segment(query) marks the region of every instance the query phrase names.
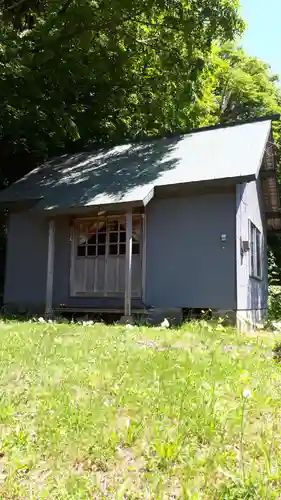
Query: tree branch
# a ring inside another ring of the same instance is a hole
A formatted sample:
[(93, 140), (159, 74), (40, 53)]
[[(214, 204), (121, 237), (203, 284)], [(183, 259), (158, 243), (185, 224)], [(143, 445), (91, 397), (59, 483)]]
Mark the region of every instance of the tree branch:
[(72, 4), (73, 0), (67, 0), (62, 6), (59, 10), (58, 13), (58, 15), (60, 15), (66, 12), (66, 11), (70, 6)]
[(7, 7), (3, 8), (3, 11), (7, 11), (12, 10), (17, 7), (24, 3), (25, 3), (26, 0), (20, 0), (16, 2), (15, 2), (11, 5)]

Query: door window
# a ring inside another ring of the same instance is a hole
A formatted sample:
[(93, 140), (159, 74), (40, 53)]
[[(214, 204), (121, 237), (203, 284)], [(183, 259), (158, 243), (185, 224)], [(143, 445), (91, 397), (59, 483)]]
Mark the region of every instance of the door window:
[[(126, 220), (124, 216), (120, 218), (114, 218), (100, 219), (89, 221), (83, 221), (78, 224), (77, 229), (78, 234), (77, 257), (93, 257), (109, 255), (110, 256), (126, 255)], [(132, 252), (135, 256), (140, 254), (141, 216), (133, 216), (133, 233)]]

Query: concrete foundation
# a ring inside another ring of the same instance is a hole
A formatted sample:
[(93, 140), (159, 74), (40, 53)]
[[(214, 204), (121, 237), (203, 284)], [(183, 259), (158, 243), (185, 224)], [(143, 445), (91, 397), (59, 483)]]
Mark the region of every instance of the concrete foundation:
[(127, 316), (123, 315), (120, 319), (119, 323), (123, 325), (128, 325), (128, 324), (132, 325), (136, 324), (135, 323), (133, 316)]
[(257, 310), (247, 310), (243, 311), (227, 310), (218, 310), (212, 313), (212, 317), (215, 319), (223, 319), (225, 325), (236, 327), (238, 331), (243, 332), (247, 332), (262, 328), (265, 323), (267, 315), (267, 309), (259, 309)]
[(180, 325), (183, 321), (183, 310), (180, 308), (175, 308), (169, 309), (163, 308), (153, 308), (146, 311), (147, 320), (146, 321), (148, 325), (160, 325), (164, 320), (166, 318), (171, 326), (176, 326)]

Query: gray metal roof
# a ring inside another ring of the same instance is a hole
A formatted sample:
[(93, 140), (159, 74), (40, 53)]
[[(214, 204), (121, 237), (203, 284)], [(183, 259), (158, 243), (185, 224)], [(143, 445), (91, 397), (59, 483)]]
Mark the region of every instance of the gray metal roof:
[(5, 190), (0, 193), (0, 203), (37, 199), (36, 208), (47, 210), (77, 207), (87, 207), (128, 202), (138, 202), (147, 203), (153, 194), (153, 187), (212, 180), (216, 179), (257, 177), (271, 128), (271, 121), (268, 120), (221, 128), (217, 128), (166, 138), (114, 147), (110, 149), (102, 149), (93, 153), (84, 153), (61, 156), (50, 161), (37, 168)]

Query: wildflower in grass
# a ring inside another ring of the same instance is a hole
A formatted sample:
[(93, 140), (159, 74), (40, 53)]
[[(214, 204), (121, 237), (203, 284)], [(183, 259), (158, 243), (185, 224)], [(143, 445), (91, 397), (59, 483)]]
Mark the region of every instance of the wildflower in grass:
[(222, 348), (226, 351), (232, 351), (233, 350), (233, 346), (231, 345), (226, 345)]
[(243, 392), (243, 397), (246, 398), (250, 398), (252, 395), (250, 390), (249, 389), (245, 389)]

